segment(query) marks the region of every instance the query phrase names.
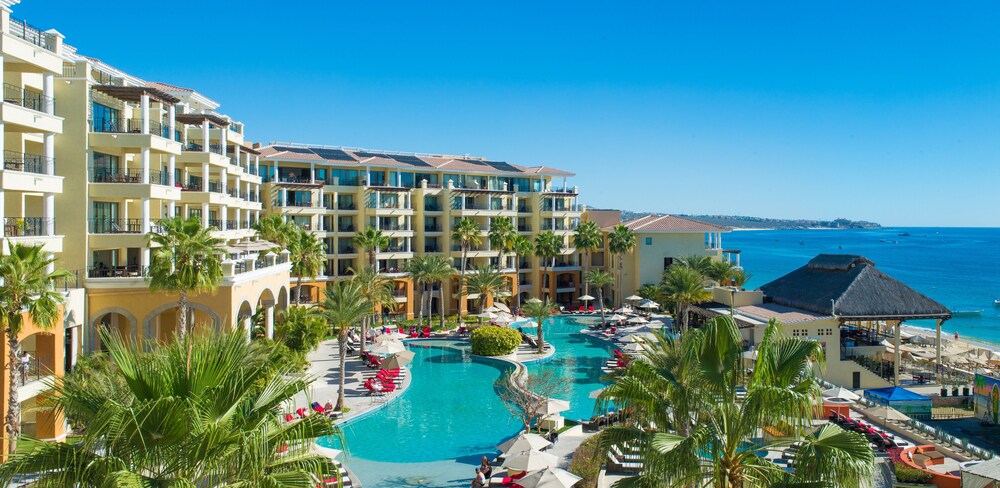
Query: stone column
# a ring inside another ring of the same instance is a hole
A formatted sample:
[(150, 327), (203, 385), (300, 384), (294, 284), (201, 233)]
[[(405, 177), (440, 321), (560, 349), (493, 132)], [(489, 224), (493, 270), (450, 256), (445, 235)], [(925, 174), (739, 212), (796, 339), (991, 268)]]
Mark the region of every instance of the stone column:
[(174, 187), (177, 182), (175, 181), (176, 163), (176, 156), (171, 153), (168, 157), (168, 185)]
[(43, 85), (43, 95), (44, 95), (42, 111), (47, 114), (54, 115), (54, 73), (43, 73), (42, 77)]
[(264, 302), (266, 316), (265, 327), (265, 334), (268, 339), (273, 339), (274, 335), (274, 302)]
[(141, 149), (141, 182), (144, 184), (150, 184), (150, 148), (146, 147)]
[(141, 121), (141, 134), (150, 134), (150, 100), (149, 95), (144, 93), (140, 97)]
[(210, 129), (208, 120), (203, 120), (202, 125), (203, 147), (202, 152), (209, 152), (210, 142)]
[[(175, 140), (176, 136), (176, 122), (175, 118), (176, 112), (176, 106), (172, 104), (168, 108), (168, 128), (169, 132), (168, 137), (171, 140)], [(171, 177), (171, 185), (173, 184), (172, 175)], [(169, 156), (172, 160), (173, 155)]]

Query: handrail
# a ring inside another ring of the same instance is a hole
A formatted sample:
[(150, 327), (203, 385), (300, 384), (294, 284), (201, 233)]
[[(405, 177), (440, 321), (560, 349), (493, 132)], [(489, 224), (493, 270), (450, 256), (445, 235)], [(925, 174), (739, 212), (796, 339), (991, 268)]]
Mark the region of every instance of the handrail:
[(12, 35), (35, 45), (54, 52), (54, 48), (48, 36), (40, 29), (29, 24), (25, 21), (11, 16), (9, 19), (9, 30)]
[(45, 174), (54, 173), (55, 159), (44, 156), (7, 150), (4, 150), (4, 170), (20, 171), (41, 174)]

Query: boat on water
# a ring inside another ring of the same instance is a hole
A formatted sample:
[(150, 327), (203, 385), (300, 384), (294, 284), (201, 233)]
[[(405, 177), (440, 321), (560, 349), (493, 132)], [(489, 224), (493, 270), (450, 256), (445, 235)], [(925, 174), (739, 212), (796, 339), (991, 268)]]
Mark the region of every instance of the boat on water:
[(898, 236), (903, 237), (907, 237), (911, 236), (911, 234), (907, 232), (901, 232), (903, 233), (899, 233)]
[(1000, 298), (994, 300), (994, 305), (996, 306), (1000, 306)]
[(959, 317), (978, 316), (983, 313), (983, 309), (956, 309), (951, 311), (953, 317)]

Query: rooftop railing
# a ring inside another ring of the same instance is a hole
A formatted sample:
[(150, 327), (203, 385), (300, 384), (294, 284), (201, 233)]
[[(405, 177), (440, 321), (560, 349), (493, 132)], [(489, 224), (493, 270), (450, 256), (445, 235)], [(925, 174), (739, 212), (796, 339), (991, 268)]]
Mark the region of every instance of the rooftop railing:
[(55, 162), (54, 158), (49, 158), (39, 155), (4, 150), (4, 169), (9, 170), (27, 172), (39, 174), (47, 174), (51, 171), (54, 174), (54, 166)]
[(50, 51), (54, 51), (54, 47), (45, 33), (38, 28), (33, 26), (22, 20), (11, 17), (9, 19), (9, 27), (10, 33), (14, 36), (22, 39), (30, 43)]

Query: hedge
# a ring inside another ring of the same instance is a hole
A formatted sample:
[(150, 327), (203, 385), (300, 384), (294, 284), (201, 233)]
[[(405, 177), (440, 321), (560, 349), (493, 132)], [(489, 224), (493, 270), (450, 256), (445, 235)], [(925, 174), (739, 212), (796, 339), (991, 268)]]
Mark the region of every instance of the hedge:
[(472, 354), (483, 356), (498, 356), (510, 354), (515, 351), (517, 347), (522, 341), (520, 332), (511, 328), (494, 326), (483, 326), (473, 330), (470, 337), (472, 348)]
[(928, 483), (932, 478), (934, 474), (921, 470), (917, 469), (901, 464), (895, 464), (895, 474), (898, 481), (904, 483)]

